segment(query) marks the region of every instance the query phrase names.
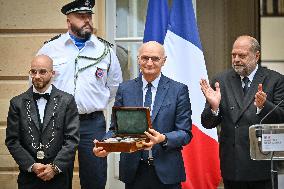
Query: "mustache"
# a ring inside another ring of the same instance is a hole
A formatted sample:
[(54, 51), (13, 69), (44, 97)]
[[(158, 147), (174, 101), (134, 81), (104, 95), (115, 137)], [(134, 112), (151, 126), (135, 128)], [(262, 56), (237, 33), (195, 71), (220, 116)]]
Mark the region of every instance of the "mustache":
[(91, 28), (93, 27), (91, 25), (87, 23), (88, 24), (83, 25), (82, 28), (88, 27)]
[(42, 81), (44, 79), (40, 78), (34, 78), (31, 80), (36, 81)]
[(233, 66), (245, 67), (244, 66), (243, 64), (233, 63)]

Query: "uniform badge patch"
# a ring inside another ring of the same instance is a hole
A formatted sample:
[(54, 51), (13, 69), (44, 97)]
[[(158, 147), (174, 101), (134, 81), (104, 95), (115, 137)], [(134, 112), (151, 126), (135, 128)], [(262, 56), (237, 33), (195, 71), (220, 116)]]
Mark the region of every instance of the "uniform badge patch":
[(101, 68), (97, 68), (96, 73), (95, 74), (97, 78), (102, 78), (104, 76), (104, 72)]
[(90, 1), (88, 0), (85, 1), (85, 6), (90, 6)]

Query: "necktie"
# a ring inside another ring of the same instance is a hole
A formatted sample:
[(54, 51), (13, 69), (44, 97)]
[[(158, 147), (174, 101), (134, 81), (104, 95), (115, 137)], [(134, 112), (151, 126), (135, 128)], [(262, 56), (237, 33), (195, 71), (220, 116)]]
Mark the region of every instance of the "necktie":
[(48, 93), (41, 94), (39, 93), (33, 93), (33, 96), (35, 100), (37, 100), (41, 98), (43, 98), (47, 100), (48, 101), (50, 97), (50, 94)]
[[(151, 108), (152, 100), (152, 93), (151, 89), (152, 85), (153, 84), (149, 83), (147, 85), (147, 90), (145, 96), (144, 107), (147, 107)], [(152, 156), (152, 150), (146, 151), (148, 150), (144, 150), (143, 149), (141, 158), (146, 161), (147, 160), (154, 158)]]
[(152, 85), (153, 84), (149, 83), (147, 84), (147, 88), (148, 88), (146, 93), (145, 96), (144, 107), (148, 107), (151, 108), (152, 100), (152, 93), (151, 89)]
[(249, 89), (249, 86), (248, 85), (250, 81), (248, 77), (244, 77), (243, 80), (244, 84), (245, 84), (243, 89), (244, 95), (246, 95)]

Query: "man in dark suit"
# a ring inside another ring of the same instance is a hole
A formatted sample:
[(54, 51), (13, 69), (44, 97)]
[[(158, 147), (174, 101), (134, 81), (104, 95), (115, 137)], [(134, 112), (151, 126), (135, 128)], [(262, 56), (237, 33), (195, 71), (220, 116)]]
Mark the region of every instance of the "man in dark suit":
[[(147, 106), (151, 108), (151, 117), (153, 128), (149, 130), (146, 134), (150, 139), (150, 143), (143, 143), (148, 146), (148, 150), (140, 151), (133, 153), (121, 153), (119, 169), (119, 179), (126, 184), (126, 189), (136, 189), (161, 188), (174, 189), (181, 188), (180, 182), (185, 181), (185, 172), (183, 160), (181, 152), (183, 146), (189, 143), (192, 137), (191, 130), (191, 106), (187, 86), (172, 80), (161, 74), (161, 69), (166, 60), (163, 46), (156, 42), (152, 41), (143, 44), (139, 50), (138, 61), (142, 73), (138, 78), (124, 82), (119, 87), (116, 95), (115, 106), (128, 106), (136, 107)], [(101, 147), (93, 149), (95, 155), (102, 157), (106, 156), (107, 152)], [(113, 127), (111, 127), (109, 133), (112, 132)]]
[(75, 101), (73, 96), (57, 89), (51, 83), (54, 76), (53, 65), (52, 59), (44, 55), (39, 55), (34, 58), (31, 64), (30, 74), (33, 86), (22, 94), (13, 98), (10, 102), (10, 106), (7, 119), (6, 140), (5, 142), (11, 154), (19, 166), (18, 189), (64, 189), (71, 188), (72, 175), (70, 175), (74, 160), (76, 150), (79, 140), (79, 136), (78, 132), (79, 126), (79, 117)]
[[(260, 55), (260, 46), (255, 38), (248, 36), (239, 36), (234, 43), (232, 51), (232, 69), (224, 72), (214, 78), (211, 87), (205, 80), (201, 80), (200, 84), (207, 101), (203, 112), (201, 116), (202, 125), (207, 128), (213, 128), (221, 123), (220, 142), (220, 158), (221, 170), (224, 182), (225, 189), (266, 189), (271, 188), (270, 173), (270, 162), (266, 161), (255, 161), (250, 158), (249, 127), (254, 124), (259, 124), (264, 117), (270, 111), (284, 98), (284, 79), (283, 75), (271, 70), (261, 67), (258, 63)], [(280, 123), (284, 121), (284, 103), (282, 103), (267, 117), (263, 121), (263, 123)]]

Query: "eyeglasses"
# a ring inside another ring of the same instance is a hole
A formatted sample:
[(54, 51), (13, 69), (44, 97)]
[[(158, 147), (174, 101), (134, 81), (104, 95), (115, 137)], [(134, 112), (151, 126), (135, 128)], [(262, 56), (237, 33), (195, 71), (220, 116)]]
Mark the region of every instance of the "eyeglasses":
[(31, 69), (29, 72), (29, 74), (33, 77), (37, 75), (38, 74), (41, 76), (45, 76), (49, 71), (50, 70), (44, 69), (35, 70), (37, 69)]
[(146, 56), (142, 55), (144, 56), (140, 56), (141, 61), (145, 63), (149, 61), (151, 59), (152, 62), (158, 62), (162, 59), (160, 57), (156, 56)]

